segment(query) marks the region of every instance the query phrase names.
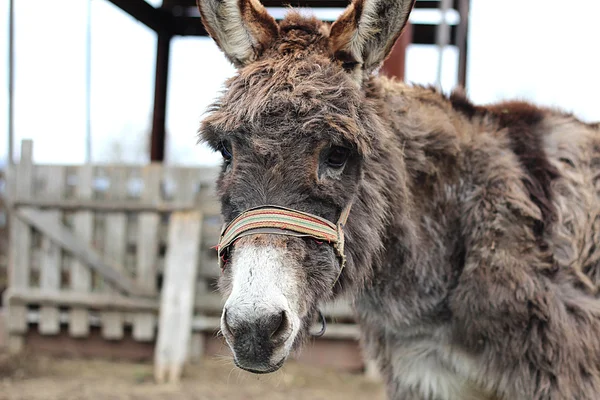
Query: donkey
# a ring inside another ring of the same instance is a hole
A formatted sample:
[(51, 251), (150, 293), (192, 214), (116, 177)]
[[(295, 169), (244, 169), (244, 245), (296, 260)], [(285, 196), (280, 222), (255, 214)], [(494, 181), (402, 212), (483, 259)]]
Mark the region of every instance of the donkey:
[(446, 95), (431, 88), (407, 85), (376, 74), (408, 20), (414, 0), (354, 0), (332, 25), (291, 10), (281, 23), (273, 19), (258, 0), (198, 0), (204, 27), (238, 70), (201, 124), (199, 137), (224, 157), (217, 185), (226, 227), (218, 247), (223, 272), (219, 287), (226, 299), (220, 326), (238, 367), (258, 374), (278, 371), (288, 356), (305, 342), (319, 316), (319, 304), (341, 295), (351, 298), (361, 330), (361, 346), (378, 364), (391, 400), (503, 399), (600, 399), (600, 196), (600, 129), (564, 112), (519, 101), (485, 106), (473, 105), (461, 91)]

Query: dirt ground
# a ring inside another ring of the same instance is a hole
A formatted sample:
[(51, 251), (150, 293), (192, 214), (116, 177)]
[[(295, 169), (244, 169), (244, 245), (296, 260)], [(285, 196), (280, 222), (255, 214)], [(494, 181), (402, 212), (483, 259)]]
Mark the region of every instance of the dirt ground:
[(303, 400), (385, 400), (384, 392), (381, 384), (369, 381), (361, 375), (343, 373), (290, 363), (277, 373), (263, 376), (247, 374), (234, 367), (229, 360), (206, 360), (199, 365), (189, 367), (180, 385), (156, 385), (153, 380), (151, 364), (118, 363), (106, 361), (74, 360), (63, 360), (35, 357), (28, 355), (13, 357), (0, 353), (0, 400), (9, 400), (172, 400), (255, 400)]

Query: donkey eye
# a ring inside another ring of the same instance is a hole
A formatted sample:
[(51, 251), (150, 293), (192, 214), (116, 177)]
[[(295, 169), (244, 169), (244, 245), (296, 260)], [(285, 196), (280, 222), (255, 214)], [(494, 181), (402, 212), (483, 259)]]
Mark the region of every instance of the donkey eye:
[(330, 149), (326, 159), (326, 163), (329, 167), (334, 168), (339, 168), (343, 167), (346, 163), (348, 159), (350, 152), (347, 148), (335, 146)]
[(342, 67), (346, 72), (350, 72), (354, 70), (358, 64), (358, 62), (354, 61), (346, 61), (342, 63)]
[(230, 162), (232, 158), (233, 157), (230, 143), (224, 141), (220, 143), (219, 149), (223, 157), (226, 162)]

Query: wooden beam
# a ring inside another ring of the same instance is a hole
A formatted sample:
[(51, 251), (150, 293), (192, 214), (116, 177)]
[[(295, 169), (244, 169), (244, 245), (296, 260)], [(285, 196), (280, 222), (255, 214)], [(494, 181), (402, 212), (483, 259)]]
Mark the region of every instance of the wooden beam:
[[(267, 7), (285, 7), (289, 6), (296, 7), (325, 8), (345, 8), (350, 4), (350, 0), (261, 0), (262, 4)], [(168, 0), (169, 4), (169, 7), (196, 7), (196, 0)], [(438, 8), (439, 0), (417, 0), (414, 8)]]
[[(173, 34), (179, 36), (207, 36), (207, 33), (198, 17), (182, 16), (177, 17), (173, 17), (174, 25)], [(436, 35), (437, 25), (433, 24), (413, 24), (412, 39), (412, 44), (425, 44), (432, 45), (436, 43)], [(456, 45), (456, 26), (451, 26), (450, 28), (451, 32), (449, 45)]]
[(174, 21), (174, 27), (173, 34), (179, 36), (209, 36), (203, 25), (199, 17), (187, 16), (176, 16), (178, 17), (173, 17)]
[[(437, 30), (438, 25), (434, 24), (413, 24), (413, 44), (424, 44), (431, 45), (436, 44), (436, 40)], [(450, 36), (448, 44), (451, 45), (456, 45), (456, 31), (457, 27), (453, 24), (450, 28)]]
[[(150, 298), (129, 297), (105, 293), (86, 293), (70, 290), (62, 290), (58, 292), (48, 292), (43, 290), (30, 288), (24, 289), (9, 288), (5, 294), (8, 303), (21, 305), (25, 304), (62, 306), (67, 307), (79, 307), (94, 310), (113, 310), (134, 312), (135, 311), (143, 311), (154, 312), (159, 310), (159, 301), (156, 295)], [(194, 303), (194, 315), (220, 315), (224, 304), (222, 297), (216, 293), (210, 293), (197, 296)], [(326, 318), (337, 320), (352, 320), (354, 315), (348, 302), (343, 301), (324, 304), (321, 309)]]
[(172, 20), (170, 14), (164, 10), (154, 8), (152, 5), (143, 0), (107, 0), (111, 3), (156, 32), (163, 31), (168, 31), (172, 29)]
[(172, 36), (171, 31), (160, 31), (158, 34), (156, 58), (155, 90), (154, 99), (153, 120), (151, 136), (151, 152), (150, 157), (152, 162), (164, 162), (166, 143), (166, 108), (168, 89), (168, 77), (170, 53), (170, 47)]
[[(21, 200), (15, 201), (11, 206), (16, 208), (21, 207), (28, 207), (44, 209), (55, 209), (69, 211), (85, 211), (108, 212), (147, 212), (166, 213), (198, 209), (197, 205), (190, 203), (142, 203), (130, 201), (82, 200), (75, 200), (69, 199), (60, 201), (56, 200), (40, 198)], [(218, 207), (214, 207), (216, 212)]]
[(158, 311), (159, 302), (157, 298), (136, 298), (104, 293), (83, 293), (75, 291), (70, 291), (50, 292), (38, 289), (15, 289), (9, 288), (6, 293), (7, 304), (16, 305), (30, 305), (28, 304), (38, 305), (61, 306), (105, 311), (109, 310), (128, 311), (145, 311), (154, 312)]

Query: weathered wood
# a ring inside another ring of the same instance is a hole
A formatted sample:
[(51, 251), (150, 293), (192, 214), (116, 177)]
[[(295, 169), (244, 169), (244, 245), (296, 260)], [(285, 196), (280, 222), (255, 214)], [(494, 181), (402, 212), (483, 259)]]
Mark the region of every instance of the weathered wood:
[[(104, 260), (115, 267), (124, 277), (126, 273), (124, 266), (125, 260), (125, 254), (127, 218), (123, 212), (110, 213), (105, 216), (104, 237)], [(102, 335), (105, 339), (112, 340), (118, 340), (122, 338), (124, 334), (123, 326), (124, 320), (124, 314), (114, 311), (105, 311), (101, 313), (102, 327)], [(110, 186), (107, 192), (107, 200), (119, 200), (127, 194), (127, 170), (124, 168), (114, 167), (109, 170)], [(102, 289), (108, 292), (112, 292), (112, 288), (108, 287)]]
[[(139, 286), (150, 293), (156, 293), (157, 277), (157, 267), (159, 240), (158, 232), (160, 221), (160, 215), (155, 212), (146, 212), (139, 215), (138, 221), (136, 281)], [(158, 202), (160, 197), (161, 171), (162, 167), (160, 164), (154, 164), (145, 167), (142, 173), (144, 186), (141, 200), (145, 202)], [(133, 337), (139, 341), (149, 341), (153, 339), (155, 330), (156, 318), (154, 313), (136, 313), (133, 317)]]
[(166, 267), (161, 297), (158, 338), (155, 353), (155, 377), (158, 382), (178, 382), (186, 358), (190, 339), (197, 265), (202, 216), (197, 211), (189, 213), (174, 213), (171, 217), (169, 229), (168, 246), (166, 257)]
[(208, 331), (215, 331), (220, 329), (220, 317), (210, 317), (199, 315), (201, 316), (195, 316), (192, 322), (192, 329), (195, 331), (205, 332)]
[(199, 363), (205, 355), (205, 347), (206, 345), (205, 334), (201, 332), (193, 331), (191, 335), (189, 349), (188, 354), (188, 359), (187, 361), (193, 364)]
[(108, 213), (121, 212), (153, 212), (168, 213), (178, 211), (188, 211), (196, 209), (196, 205), (192, 203), (176, 201), (169, 203), (139, 203), (132, 200), (86, 200), (72, 199), (59, 201), (48, 199), (40, 198), (36, 199), (18, 200), (14, 202), (14, 206), (38, 208), (43, 209), (58, 209), (66, 211), (91, 211)]
[(19, 335), (25, 333), (27, 330), (27, 321), (26, 317), (27, 313), (27, 309), (26, 305), (18, 305), (10, 306), (10, 302), (8, 300), (7, 302), (8, 296), (7, 293), (4, 297), (8, 308), (6, 316), (6, 324), (9, 335), (10, 336), (14, 334)]
[[(40, 288), (44, 291), (53, 293), (60, 291), (61, 269), (61, 248), (52, 242), (49, 237), (42, 237), (42, 255), (40, 277)], [(38, 194), (49, 199), (60, 200), (63, 196), (66, 182), (65, 169), (59, 166), (53, 166), (38, 172), (45, 174), (45, 189)], [(54, 335), (60, 333), (59, 311), (57, 307), (53, 306), (42, 306), (40, 310), (40, 321), (38, 327), (40, 333), (44, 335)], [(62, 212), (58, 211), (46, 211), (45, 214), (50, 218), (61, 221), (62, 217)]]
[(365, 375), (368, 380), (375, 382), (382, 382), (382, 377), (379, 368), (374, 360), (366, 360), (365, 365)]
[[(73, 291), (85, 295), (91, 291), (92, 285), (92, 276), (91, 271), (87, 265), (78, 259), (72, 258), (70, 273), (70, 286)], [(69, 326), (69, 332), (72, 337), (85, 337), (89, 335), (89, 311), (84, 307), (73, 306), (70, 311)], [(93, 238), (93, 213), (84, 211), (75, 213), (73, 220), (75, 235), (80, 238), (83, 244), (90, 246)], [(77, 185), (75, 195), (79, 200), (91, 199), (93, 195), (93, 167), (90, 165), (85, 165), (78, 168)]]
[[(31, 230), (29, 226), (11, 213), (10, 222), (9, 269), (9, 287), (24, 289), (28, 288), (30, 283), (31, 241)], [(19, 199), (27, 200), (31, 196), (33, 184), (33, 144), (31, 140), (23, 140), (21, 147), (21, 156), (19, 164), (15, 168), (14, 193), (9, 192), (10, 202)], [(12, 337), (27, 332), (26, 306), (15, 306), (8, 309), (8, 317), (9, 343), (21, 343), (22, 339)], [(19, 351), (21, 346), (14, 346), (12, 350)]]
[(102, 330), (102, 338), (109, 340), (119, 340), (123, 338), (124, 334), (123, 326), (124, 320), (123, 314), (119, 311), (105, 310), (101, 312)]
[[(206, 190), (202, 190), (201, 186), (198, 182), (197, 172), (192, 170), (173, 169), (171, 172), (173, 180), (176, 182), (176, 188), (174, 194), (175, 199), (185, 202), (194, 202), (199, 205), (205, 204), (204, 199)], [(192, 332), (189, 343), (186, 361), (194, 363), (200, 361), (204, 354), (204, 335), (200, 332)], [(209, 285), (206, 279), (196, 277), (195, 302), (202, 299), (200, 296), (209, 293)], [(202, 218), (201, 225), (201, 230), (202, 234), (200, 239), (199, 244), (203, 243), (207, 232), (205, 229), (204, 218)], [(201, 248), (197, 259), (201, 262), (205, 250)]]
[(13, 305), (33, 304), (69, 307), (88, 310), (109, 310), (130, 312), (145, 311), (156, 312), (159, 306), (158, 299), (153, 299), (134, 297), (128, 297), (107, 293), (82, 293), (75, 291), (61, 291), (57, 293), (53, 293), (45, 292), (39, 289), (8, 289), (5, 296), (7, 304)]
[(63, 248), (82, 260), (91, 268), (126, 294), (143, 296), (150, 295), (136, 286), (131, 279), (119, 272), (122, 268), (117, 269), (102, 260), (96, 251), (92, 248), (84, 243), (59, 221), (53, 218), (49, 218), (42, 211), (26, 208), (15, 210), (15, 213), (18, 217), (51, 238)]
[[(100, 293), (81, 293), (74, 291), (63, 291), (54, 294), (41, 292), (37, 289), (17, 290), (9, 289), (6, 293), (6, 304), (43, 304), (86, 308), (98, 310), (107, 309), (134, 312), (146, 311), (157, 312), (159, 305), (158, 300), (150, 298), (127, 297), (119, 295)], [(208, 293), (197, 297), (197, 302), (193, 305), (196, 315), (217, 315), (221, 313), (224, 302), (220, 295), (213, 293)], [(352, 319), (351, 309), (347, 304), (340, 302), (326, 305), (322, 307), (322, 312), (327, 318), (336, 319)]]

